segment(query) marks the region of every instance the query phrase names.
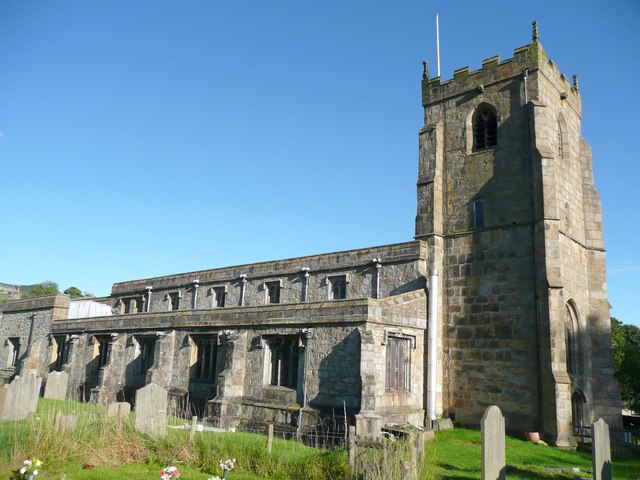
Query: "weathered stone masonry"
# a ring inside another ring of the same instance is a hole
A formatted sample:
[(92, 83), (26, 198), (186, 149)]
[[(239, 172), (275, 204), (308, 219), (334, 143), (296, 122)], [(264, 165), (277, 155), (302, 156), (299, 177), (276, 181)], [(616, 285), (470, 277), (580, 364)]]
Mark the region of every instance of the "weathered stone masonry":
[(581, 102), (577, 77), (571, 83), (548, 57), (534, 34), (533, 43), (515, 50), (513, 58), (502, 62), (497, 56), (483, 61), (481, 70), (457, 69), (450, 81), (430, 77), (426, 63), (422, 83), (424, 125), (419, 134), (419, 147), (415, 241), (405, 243), (116, 283), (110, 297), (79, 302), (62, 295), (8, 303), (0, 308), (0, 379), (6, 382), (17, 373), (35, 370), (44, 378), (49, 370), (65, 370), (69, 375), (67, 397), (105, 404), (117, 400), (135, 401), (134, 391), (151, 382), (169, 390), (171, 404), (231, 427), (243, 419), (288, 424), (294, 427), (312, 426), (323, 413), (346, 413), (361, 435), (375, 435), (387, 423), (429, 424), (438, 415), (450, 416), (463, 425), (478, 426), (486, 405), (497, 404), (505, 415), (508, 430), (542, 431), (557, 445), (573, 446), (573, 430), (602, 416), (612, 426), (620, 423), (619, 391), (613, 376), (600, 200), (594, 185), (590, 149), (581, 136)]

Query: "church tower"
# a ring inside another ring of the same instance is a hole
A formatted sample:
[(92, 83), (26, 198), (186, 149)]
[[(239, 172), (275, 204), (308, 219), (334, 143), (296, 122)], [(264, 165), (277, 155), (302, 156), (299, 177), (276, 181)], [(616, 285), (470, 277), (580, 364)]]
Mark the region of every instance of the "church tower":
[(507, 429), (544, 432), (553, 444), (574, 446), (573, 430), (600, 417), (616, 427), (621, 424), (619, 390), (613, 375), (600, 198), (594, 185), (590, 148), (581, 136), (581, 101), (577, 76), (570, 82), (546, 54), (538, 40), (537, 26), (534, 21), (532, 43), (514, 50), (514, 57), (501, 62), (498, 56), (483, 60), (481, 70), (457, 69), (452, 79), (430, 78), (426, 62), (421, 86), (425, 123), (419, 134), (419, 172), (417, 186), (416, 239), (427, 241), (432, 271), (439, 271), (438, 312), (438, 409), (464, 424), (478, 425), (486, 405), (497, 404), (505, 414)]

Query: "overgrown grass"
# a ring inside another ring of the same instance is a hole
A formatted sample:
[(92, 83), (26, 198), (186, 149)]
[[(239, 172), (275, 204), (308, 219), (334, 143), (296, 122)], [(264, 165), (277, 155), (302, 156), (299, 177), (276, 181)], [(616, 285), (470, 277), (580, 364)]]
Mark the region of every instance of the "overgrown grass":
[[(169, 429), (165, 438), (158, 439), (138, 434), (134, 429), (132, 416), (123, 420), (105, 416), (103, 408), (92, 405), (41, 399), (36, 413), (24, 420), (13, 422), (0, 422), (0, 450), (7, 462), (0, 463), (0, 479), (9, 478), (25, 458), (37, 457), (45, 463), (39, 478), (59, 478), (65, 473), (69, 479), (127, 478), (138, 479), (157, 479), (160, 468), (167, 464), (178, 466), (183, 472), (183, 478), (206, 479), (213, 475), (222, 475), (219, 464), (222, 459), (238, 458), (232, 477), (235, 480), (250, 480), (262, 478), (289, 480), (340, 480), (349, 478), (348, 456), (344, 450), (326, 451), (307, 447), (298, 442), (274, 439), (272, 455), (267, 453), (265, 436), (244, 433), (198, 434), (194, 442), (189, 442), (189, 431)], [(57, 431), (54, 427), (55, 410), (77, 415), (77, 425)]]
[[(169, 429), (166, 438), (158, 439), (138, 434), (133, 427), (133, 417), (119, 420), (105, 416), (104, 408), (94, 405), (40, 399), (37, 412), (25, 420), (0, 422), (0, 480), (8, 479), (26, 458), (35, 456), (45, 462), (39, 479), (58, 480), (64, 473), (68, 480), (93, 480), (111, 478), (138, 480), (157, 479), (159, 470), (168, 463), (181, 469), (183, 479), (205, 480), (214, 475), (222, 475), (218, 464), (222, 459), (237, 458), (236, 466), (231, 475), (231, 480), (349, 480), (351, 476), (346, 450), (331, 451), (314, 449), (293, 441), (274, 439), (272, 454), (267, 454), (265, 436), (245, 433), (197, 434), (194, 442), (189, 441), (189, 431)], [(529, 480), (591, 478), (591, 458), (588, 454), (539, 445), (507, 437), (507, 478)], [(420, 480), (481, 479), (481, 450), (480, 431), (458, 430), (437, 432), (435, 441), (426, 445), (425, 462), (420, 476)], [(625, 480), (640, 480), (640, 459), (613, 459), (613, 478)], [(75, 427), (56, 431), (53, 425), (56, 410), (77, 415), (78, 421)], [(394, 464), (389, 464), (379, 478), (393, 478)], [(573, 467), (579, 468), (579, 472), (569, 471)]]

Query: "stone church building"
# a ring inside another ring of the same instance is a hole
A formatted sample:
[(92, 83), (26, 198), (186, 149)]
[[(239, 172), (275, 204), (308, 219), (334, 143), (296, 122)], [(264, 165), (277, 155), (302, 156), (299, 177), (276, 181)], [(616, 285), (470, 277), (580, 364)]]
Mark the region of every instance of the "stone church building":
[(67, 398), (105, 403), (133, 399), (135, 390), (151, 382), (168, 389), (173, 401), (229, 427), (243, 418), (305, 427), (327, 412), (345, 413), (360, 434), (375, 434), (388, 423), (427, 425), (442, 415), (463, 425), (478, 426), (485, 407), (494, 403), (502, 409), (509, 430), (543, 432), (553, 444), (572, 446), (574, 429), (601, 417), (611, 424), (620, 425), (619, 391), (613, 375), (600, 198), (594, 185), (590, 148), (581, 135), (581, 101), (577, 76), (570, 82), (547, 55), (538, 41), (535, 23), (532, 43), (516, 49), (512, 59), (487, 58), (479, 70), (457, 69), (450, 81), (430, 76), (426, 62), (422, 79), (423, 126), (419, 131), (417, 206), (414, 240), (404, 243), (115, 283), (108, 298), (70, 300), (66, 295), (14, 301), (0, 307), (0, 377), (5, 383), (17, 374), (35, 369), (44, 379), (50, 370), (64, 370), (71, 375)]

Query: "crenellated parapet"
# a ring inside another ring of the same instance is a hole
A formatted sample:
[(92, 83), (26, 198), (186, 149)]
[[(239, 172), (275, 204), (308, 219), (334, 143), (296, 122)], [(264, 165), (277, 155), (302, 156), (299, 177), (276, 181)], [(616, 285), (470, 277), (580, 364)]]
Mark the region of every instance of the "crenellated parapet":
[[(568, 102), (580, 115), (581, 107), (577, 74), (571, 80), (560, 71), (556, 63), (548, 57), (541, 44), (537, 39), (537, 26), (534, 26), (533, 43), (514, 49), (513, 57), (502, 61), (498, 55), (483, 60), (481, 69), (473, 71), (467, 66), (454, 70), (453, 78), (445, 81), (439, 76), (431, 78), (429, 75), (428, 66), (425, 61), (422, 79), (422, 105), (426, 108), (449, 98), (475, 93), (480, 94), (493, 86), (518, 77), (539, 73), (555, 86), (560, 100)], [(533, 96), (528, 100), (538, 100), (533, 89)]]

